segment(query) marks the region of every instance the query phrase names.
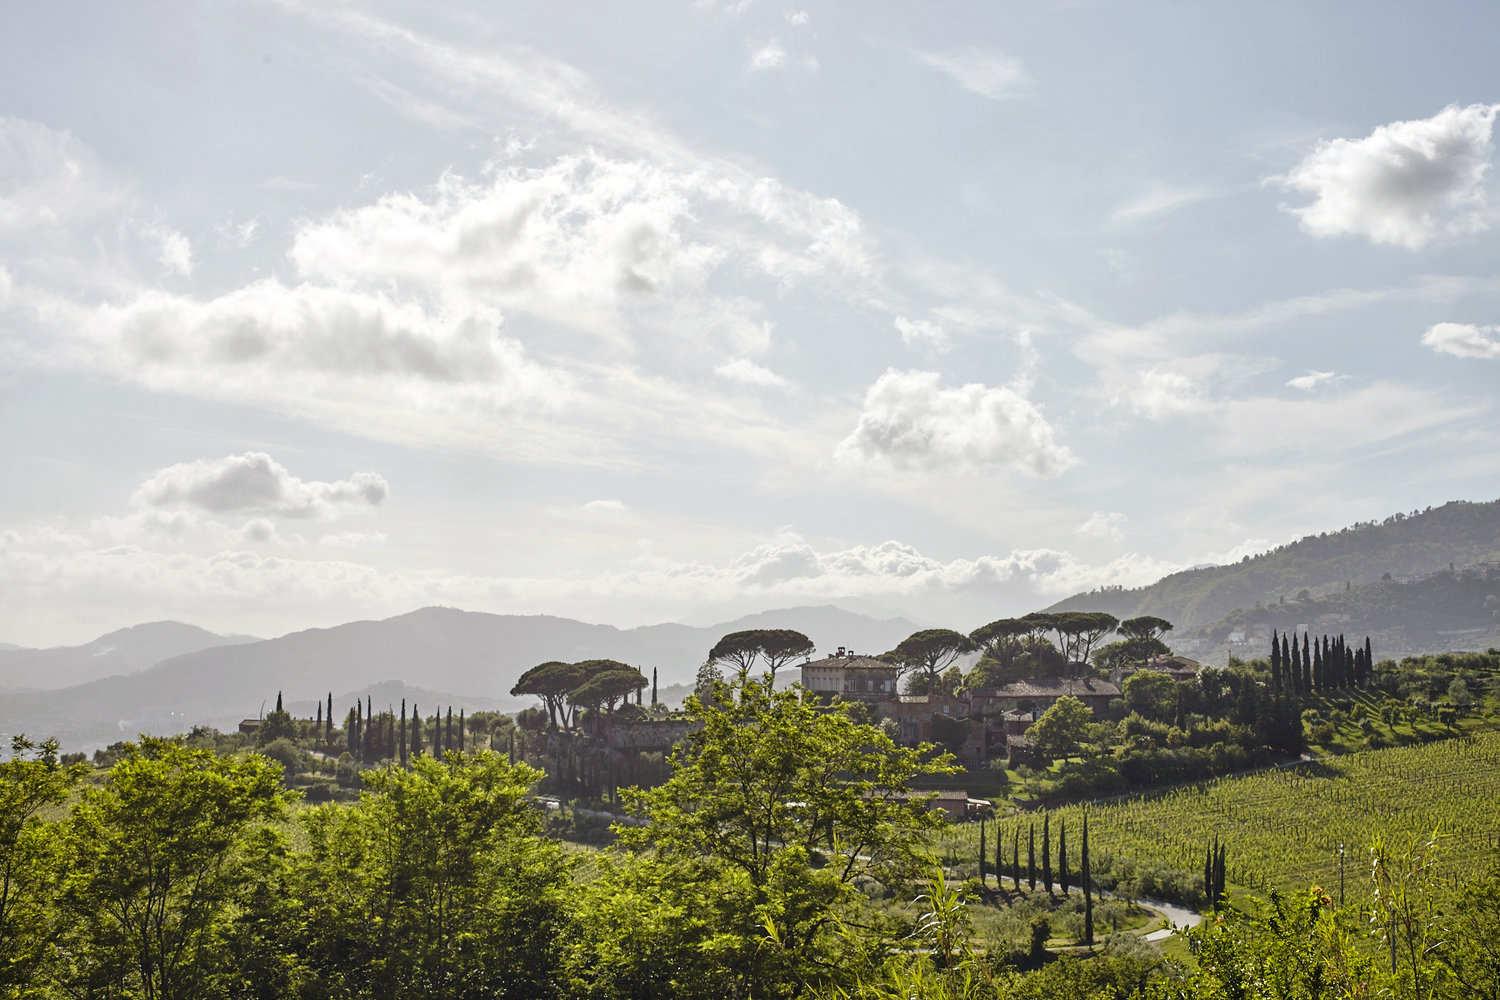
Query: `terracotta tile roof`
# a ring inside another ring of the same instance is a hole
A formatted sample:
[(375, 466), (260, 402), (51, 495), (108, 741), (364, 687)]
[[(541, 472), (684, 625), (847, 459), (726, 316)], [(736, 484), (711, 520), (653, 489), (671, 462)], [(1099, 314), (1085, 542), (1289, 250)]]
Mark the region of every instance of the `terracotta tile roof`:
[(1108, 681), (1090, 678), (1069, 679), (1065, 678), (1031, 678), (1010, 683), (998, 691), (998, 696), (1006, 698), (1055, 697), (1070, 695), (1077, 697), (1118, 697), (1121, 693), (1120, 688)]

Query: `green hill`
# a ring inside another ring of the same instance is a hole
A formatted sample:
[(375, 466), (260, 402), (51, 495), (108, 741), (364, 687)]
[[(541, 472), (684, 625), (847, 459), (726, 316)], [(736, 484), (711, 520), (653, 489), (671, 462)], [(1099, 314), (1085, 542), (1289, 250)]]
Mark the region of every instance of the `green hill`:
[[(1180, 633), (1226, 621), (1234, 612), (1281, 606), (1290, 601), (1319, 602), (1366, 585), (1432, 577), (1436, 572), (1472, 568), (1482, 573), (1486, 564), (1500, 564), (1500, 502), (1460, 501), (1306, 537), (1231, 565), (1199, 568), (1170, 575), (1148, 586), (1134, 589), (1113, 588), (1077, 594), (1046, 610), (1104, 610), (1121, 617), (1152, 614), (1174, 621)], [(1395, 598), (1416, 598), (1418, 594), (1397, 587), (1361, 597), (1385, 608)], [(1433, 623), (1447, 612), (1432, 604)]]
[(1305, 624), (1314, 635), (1370, 636), (1375, 654), (1382, 659), (1439, 651), (1482, 650), (1500, 646), (1500, 566), (1492, 564), (1442, 570), (1420, 578), (1400, 578), (1355, 586), (1323, 596), (1235, 610), (1212, 625), (1172, 633), (1172, 647), (1206, 662), (1222, 663), (1232, 654), (1245, 659), (1267, 656), (1269, 631), (1287, 632)]

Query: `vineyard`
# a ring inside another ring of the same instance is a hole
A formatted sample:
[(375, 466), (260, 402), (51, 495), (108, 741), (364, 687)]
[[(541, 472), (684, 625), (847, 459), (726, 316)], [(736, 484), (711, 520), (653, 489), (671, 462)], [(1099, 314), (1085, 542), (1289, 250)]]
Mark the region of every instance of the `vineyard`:
[[(1442, 870), (1454, 877), (1469, 875), (1493, 859), (1500, 827), (1500, 732), (1481, 732), (1473, 736), (1420, 746), (1387, 749), (1321, 760), (1088, 807), (1094, 867), (1104, 872), (1124, 860), (1150, 867), (1202, 872), (1206, 847), (1216, 838), (1228, 846), (1228, 881), (1255, 889), (1339, 885), (1338, 847), (1347, 851), (1346, 876), (1351, 903), (1364, 895), (1370, 844), (1379, 835), (1398, 850), (1442, 828)], [(1051, 811), (1052, 838), (1066, 820), (1070, 843), (1070, 867), (1076, 867), (1083, 812), (1077, 805)], [(1023, 850), (1032, 819), (1041, 835), (1041, 815), (1002, 817), (998, 825), (1007, 844), (1019, 826)], [(957, 843), (942, 846), (969, 857), (977, 856), (979, 827), (971, 823), (952, 832)]]

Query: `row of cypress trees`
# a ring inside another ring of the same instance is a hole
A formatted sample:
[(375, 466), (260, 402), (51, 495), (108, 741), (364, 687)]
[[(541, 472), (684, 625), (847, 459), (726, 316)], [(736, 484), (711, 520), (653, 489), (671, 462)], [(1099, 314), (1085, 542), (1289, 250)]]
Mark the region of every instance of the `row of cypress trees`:
[(1204, 882), (1205, 892), (1215, 912), (1219, 910), (1226, 893), (1226, 870), (1227, 849), (1215, 838), (1213, 844), (1206, 850), (1204, 872)]
[(1325, 634), (1320, 641), (1310, 641), (1310, 636), (1303, 633), (1300, 648), (1296, 637), (1273, 630), (1270, 655), (1272, 689), (1277, 694), (1288, 693), (1300, 695), (1314, 692), (1368, 685), (1373, 663), (1370, 640), (1367, 635), (1362, 645), (1348, 646), (1342, 634), (1332, 639)]
[[(1089, 853), (1088, 817), (1085, 811), (1083, 818), (1079, 869), (1080, 887), (1084, 895), (1085, 909), (1085, 944), (1094, 944), (1093, 923), (1092, 886)], [(1007, 866), (1005, 854), (1005, 840), (996, 823), (994, 862), (997, 881), (1008, 871), (1015, 887), (1019, 890), (1022, 880), (1020, 832), (1019, 824), (1012, 830), (1010, 861)], [(1041, 873), (1043, 885), (1050, 895), (1054, 890), (1050, 827), (1050, 815), (1043, 814)], [(1070, 873), (1067, 850), (1066, 819), (1061, 821), (1057, 844), (1057, 883), (1065, 896), (1070, 890)], [(1033, 819), (1029, 825), (1026, 859), (1026, 876), (1029, 890), (1034, 891), (1037, 885), (1036, 823)], [(982, 820), (980, 829), (979, 860), (981, 883), (987, 879), (988, 850), (985, 824)]]
[[(362, 705), (358, 700), (346, 714), (343, 727), (346, 749), (353, 759), (364, 764), (373, 764), (385, 759), (398, 760), (404, 767), (411, 756), (424, 751), (424, 721), (415, 702), (408, 716), (406, 700), (402, 700), (399, 715), (394, 710), (375, 714), (368, 697)], [(464, 749), (466, 726), (464, 709), (460, 709), (456, 721), (450, 705), (445, 716), (440, 712), (426, 721), (433, 756), (440, 756), (448, 749)], [(328, 698), (328, 714), (324, 714), (320, 704), (318, 722), (323, 723), (325, 742), (332, 746), (334, 739), (331, 692)]]

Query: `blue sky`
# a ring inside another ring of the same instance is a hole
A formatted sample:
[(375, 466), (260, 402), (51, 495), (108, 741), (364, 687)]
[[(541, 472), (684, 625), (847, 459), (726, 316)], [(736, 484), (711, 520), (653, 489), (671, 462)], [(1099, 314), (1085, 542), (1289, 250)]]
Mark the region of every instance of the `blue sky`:
[(766, 608), (832, 601), (967, 629), (1098, 584), (1134, 584), (1360, 520), (1500, 492), (1494, 401), (1500, 342), (1493, 127), (1500, 95), (1491, 49), (1500, 13), (1484, 4), (774, 4), (222, 3), (10, 5), (0, 12), (0, 640), (30, 644), (81, 642), (111, 628), (164, 617), (261, 635), (438, 605), (614, 622), (709, 621)]

